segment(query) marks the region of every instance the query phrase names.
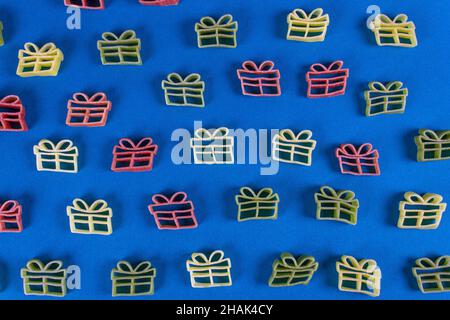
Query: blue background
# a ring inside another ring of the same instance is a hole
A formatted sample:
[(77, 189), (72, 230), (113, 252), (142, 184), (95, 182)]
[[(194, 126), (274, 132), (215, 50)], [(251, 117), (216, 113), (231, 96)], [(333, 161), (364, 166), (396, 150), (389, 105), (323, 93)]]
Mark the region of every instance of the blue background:
[[(28, 133), (0, 133), (0, 200), (17, 199), (24, 205), (24, 231), (20, 234), (0, 234), (1, 299), (24, 298), (19, 271), (30, 258), (63, 259), (66, 265), (78, 264), (82, 271), (82, 289), (68, 293), (66, 299), (106, 299), (111, 297), (110, 271), (121, 258), (133, 261), (148, 259), (157, 267), (156, 294), (149, 299), (370, 299), (363, 295), (341, 292), (337, 288), (336, 260), (343, 254), (376, 259), (383, 273), (381, 299), (449, 299), (449, 294), (422, 295), (418, 290), (410, 270), (416, 257), (449, 255), (450, 218), (445, 214), (439, 229), (430, 231), (401, 230), (396, 227), (398, 204), (406, 191), (439, 193), (449, 202), (449, 162), (416, 163), (413, 138), (419, 128), (449, 129), (448, 102), (450, 98), (448, 58), (449, 1), (402, 1), (268, 1), (182, 0), (178, 7), (146, 7), (138, 5), (136, 0), (109, 0), (105, 11), (82, 11), (82, 30), (71, 31), (66, 28), (67, 13), (62, 0), (1, 0), (0, 19), (4, 22), (6, 45), (0, 48), (0, 95), (18, 94), (27, 108)], [(311, 167), (281, 164), (278, 175), (260, 176), (260, 165), (207, 166), (195, 165), (174, 165), (171, 160), (171, 132), (178, 127), (193, 130), (193, 120), (202, 120), (205, 127), (311, 129), (318, 142)], [(172, 232), (158, 230), (147, 209), (153, 193), (186, 191), (195, 204), (199, 225), (198, 229)], [(372, 32), (365, 27), (367, 6), (377, 3), (388, 16), (404, 12), (416, 23), (419, 47), (408, 49), (376, 46)], [(75, 197), (107, 200), (113, 209), (114, 234), (108, 237), (71, 234), (65, 209)], [(233, 287), (209, 289), (191, 289), (185, 263), (191, 253), (221, 249), (232, 259)], [(153, 171), (145, 173), (114, 173), (110, 171), (112, 148), (122, 136), (138, 138), (151, 135), (160, 148)], [(304, 74), (312, 63), (327, 63), (341, 58), (351, 71), (346, 96), (315, 100), (306, 99)], [(114, 105), (105, 128), (73, 128), (65, 125), (67, 100), (77, 91), (88, 92), (105, 91)], [(65, 58), (58, 77), (22, 78), (15, 75), (18, 51), (28, 41), (40, 44), (53, 41), (64, 52)], [(323, 185), (353, 190), (360, 201), (358, 224), (354, 226), (315, 219), (314, 193)], [(247, 59), (258, 61), (272, 59), (281, 72), (282, 97), (254, 98), (241, 95), (236, 70)], [(80, 172), (75, 175), (36, 171), (32, 148), (41, 138), (72, 139), (80, 151)], [(309, 285), (286, 288), (269, 288), (267, 284), (273, 260), (283, 251), (314, 255), (321, 265)], [(281, 198), (279, 220), (237, 223), (234, 196), (243, 185), (274, 188)], [(160, 81), (171, 72), (199, 72), (206, 83), (206, 109), (165, 107)], [(143, 67), (102, 66), (96, 44), (104, 31), (119, 32), (133, 28), (142, 42)], [(401, 80), (410, 91), (406, 114), (365, 117), (363, 91), (372, 80), (384, 81)], [(309, 11), (320, 6), (330, 15), (331, 23), (324, 43), (305, 43), (285, 40), (287, 14), (297, 6)], [(340, 143), (370, 143), (380, 151), (381, 177), (356, 177), (340, 174), (334, 150)], [(217, 17), (230, 12), (239, 23), (237, 49), (200, 49), (196, 47), (195, 22), (207, 15)]]

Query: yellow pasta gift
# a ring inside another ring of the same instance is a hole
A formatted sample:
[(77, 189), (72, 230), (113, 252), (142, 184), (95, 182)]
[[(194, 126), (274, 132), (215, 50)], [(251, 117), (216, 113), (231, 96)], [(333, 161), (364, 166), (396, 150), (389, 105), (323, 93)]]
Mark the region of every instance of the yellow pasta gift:
[(19, 61), (17, 69), (17, 74), (21, 77), (44, 76), (57, 76), (61, 63), (64, 58), (62, 51), (56, 47), (54, 43), (48, 43), (41, 47), (39, 47), (33, 43), (28, 42), (24, 45), (24, 49), (19, 50), (19, 56), (18, 54)]
[(413, 47), (417, 46), (417, 41), (414, 22), (408, 20), (407, 14), (399, 14), (393, 19), (384, 14), (378, 14), (370, 24), (369, 27), (374, 33), (376, 41), (379, 46)]
[(289, 40), (301, 41), (306, 42), (317, 42), (324, 41), (329, 23), (329, 18), (328, 14), (323, 14), (323, 8), (317, 8), (308, 14), (302, 9), (296, 9), (290, 13), (287, 18), (288, 27), (287, 38)]

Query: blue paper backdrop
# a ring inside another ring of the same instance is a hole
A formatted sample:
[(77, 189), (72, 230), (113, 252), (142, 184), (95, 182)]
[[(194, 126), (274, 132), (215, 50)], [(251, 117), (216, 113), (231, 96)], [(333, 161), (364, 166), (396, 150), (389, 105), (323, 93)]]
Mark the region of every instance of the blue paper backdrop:
[[(449, 299), (449, 294), (424, 295), (419, 292), (410, 271), (415, 258), (449, 254), (450, 219), (446, 213), (438, 230), (429, 231), (400, 230), (396, 227), (398, 204), (405, 191), (440, 193), (449, 202), (449, 162), (416, 163), (413, 138), (419, 128), (450, 129), (448, 107), (449, 95), (448, 40), (450, 2), (442, 0), (424, 3), (420, 0), (400, 1), (268, 1), (182, 0), (178, 7), (146, 7), (138, 5), (136, 0), (108, 0), (105, 11), (82, 11), (82, 30), (71, 31), (66, 28), (67, 13), (62, 0), (0, 1), (0, 17), (5, 27), (6, 46), (0, 48), (0, 95), (19, 94), (27, 109), (28, 133), (0, 133), (0, 199), (18, 199), (23, 205), (24, 232), (20, 234), (0, 234), (1, 299), (24, 299), (19, 271), (30, 258), (61, 259), (66, 263), (80, 265), (82, 272), (82, 289), (68, 293), (67, 299), (106, 299), (111, 297), (110, 271), (120, 259), (151, 260), (158, 270), (155, 299), (366, 299), (366, 296), (338, 291), (335, 261), (343, 254), (376, 259), (383, 272), (381, 299)], [(193, 120), (202, 120), (206, 127), (311, 129), (317, 142), (312, 168), (282, 164), (278, 175), (260, 176), (260, 165), (207, 166), (175, 165), (171, 162), (171, 132), (178, 127), (193, 130)], [(183, 231), (159, 231), (147, 210), (152, 194), (185, 190), (195, 203), (199, 224), (198, 229)], [(419, 46), (412, 49), (378, 47), (370, 30), (365, 27), (367, 6), (377, 3), (385, 14), (405, 13), (416, 23)], [(65, 209), (75, 197), (107, 199), (114, 212), (114, 233), (107, 237), (71, 234)], [(222, 248), (232, 261), (233, 287), (206, 290), (191, 288), (185, 264), (191, 253)], [(105, 128), (72, 128), (65, 125), (66, 101), (77, 91), (105, 91), (114, 105)], [(153, 171), (145, 173), (114, 173), (110, 171), (112, 149), (119, 138), (151, 136), (160, 147)], [(315, 100), (306, 99), (304, 75), (310, 65), (317, 62), (327, 63), (341, 58), (351, 71), (346, 96)], [(80, 151), (80, 172), (76, 175), (36, 172), (32, 148), (41, 138), (72, 139)], [(354, 226), (316, 220), (313, 194), (323, 185), (353, 190), (360, 201), (358, 224)], [(104, 31), (122, 31), (133, 28), (141, 39), (144, 65), (140, 67), (101, 66), (96, 42)], [(58, 77), (22, 78), (15, 75), (18, 51), (28, 41), (39, 43), (54, 42), (66, 55)], [(275, 221), (237, 223), (234, 196), (243, 185), (274, 188), (281, 197), (279, 218)], [(247, 59), (258, 61), (272, 59), (281, 72), (282, 97), (254, 98), (241, 95), (236, 70)], [(273, 261), (282, 251), (314, 255), (321, 265), (309, 285), (286, 288), (269, 288), (267, 282)], [(165, 107), (160, 82), (170, 72), (199, 72), (206, 83), (206, 109)], [(410, 91), (406, 114), (365, 117), (363, 93), (369, 81), (401, 80)], [(382, 175), (378, 177), (356, 177), (340, 174), (334, 152), (339, 143), (359, 143), (370, 142), (379, 150)], [(324, 43), (304, 43), (285, 40), (287, 14), (297, 6), (309, 10), (322, 6), (332, 20)], [(194, 25), (204, 15), (218, 16), (230, 12), (239, 23), (237, 49), (197, 49)]]

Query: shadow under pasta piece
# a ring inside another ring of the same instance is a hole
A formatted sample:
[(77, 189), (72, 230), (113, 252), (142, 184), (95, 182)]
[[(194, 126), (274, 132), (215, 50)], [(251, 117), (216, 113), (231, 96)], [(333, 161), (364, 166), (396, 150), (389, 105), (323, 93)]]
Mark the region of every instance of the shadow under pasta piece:
[(386, 84), (374, 81), (369, 83), (369, 90), (365, 91), (366, 108), (365, 113), (366, 116), (372, 116), (382, 114), (401, 114), (405, 112), (406, 100), (408, 93), (408, 89), (403, 87), (403, 83), (399, 81), (390, 82)]
[(379, 14), (369, 23), (369, 29), (373, 31), (378, 46), (414, 47), (417, 46), (417, 40), (414, 22), (408, 20), (407, 14), (399, 14), (393, 19), (384, 14)]
[(272, 158), (281, 162), (296, 164), (300, 165), (311, 166), (312, 162), (312, 153), (316, 146), (316, 141), (312, 139), (312, 132), (309, 130), (300, 131), (297, 135), (290, 129), (283, 129), (274, 136), (272, 143)]
[(166, 106), (182, 106), (203, 107), (205, 106), (204, 97), (205, 83), (201, 81), (201, 77), (199, 74), (195, 73), (190, 74), (184, 78), (177, 73), (172, 73), (167, 76), (167, 79), (162, 81), (162, 89), (164, 90)]
[(90, 204), (81, 199), (75, 199), (72, 206), (67, 206), (67, 215), (69, 216), (70, 228), (72, 233), (83, 234), (112, 235), (112, 209), (108, 207), (107, 201), (102, 200), (97, 200)]
[(290, 40), (308, 42), (319, 42), (324, 41), (329, 23), (329, 14), (323, 14), (323, 8), (317, 8), (308, 14), (302, 9), (296, 9), (289, 13), (287, 20), (288, 26), (287, 39)]
[(84, 9), (99, 9), (97, 10), (105, 9), (105, 0), (64, 0), (64, 4), (67, 6), (72, 6)]
[(119, 35), (117, 35), (111, 32), (104, 32), (102, 35), (102, 40), (97, 41), (97, 46), (100, 52), (101, 60), (103, 65), (142, 65), (141, 54), (140, 56), (141, 45), (141, 41), (137, 38), (134, 30), (128, 30)]
[(63, 268), (63, 262), (58, 260), (51, 261), (46, 264), (37, 259), (32, 259), (26, 265), (26, 267), (21, 269), (21, 276), (23, 280), (23, 286), (25, 295), (51, 296), (58, 297), (64, 297), (67, 292), (66, 279), (67, 281), (67, 270)]
[(139, 0), (139, 3), (143, 5), (156, 6), (165, 6), (178, 5), (180, 1), (181, 0)]
[(431, 293), (450, 292), (450, 256), (442, 256), (434, 260), (427, 258), (420, 258), (415, 261), (415, 265), (412, 269), (413, 274), (416, 279), (418, 287), (422, 293)]
[(67, 105), (68, 111), (66, 121), (67, 126), (79, 127), (101, 127), (106, 125), (108, 114), (111, 109), (112, 103), (108, 101), (105, 93), (99, 92), (89, 97), (89, 96), (83, 93), (75, 93), (72, 99), (69, 100)]
[(191, 256), (191, 260), (187, 260), (186, 263), (187, 269), (190, 274), (191, 284), (193, 288), (204, 288), (228, 286), (232, 286), (231, 269), (231, 260), (228, 258), (224, 258), (224, 252), (220, 250), (216, 250), (208, 256), (202, 253), (193, 253)]
[(278, 69), (274, 69), (274, 63), (271, 61), (264, 61), (259, 66), (254, 62), (249, 60), (242, 63), (242, 69), (238, 69), (237, 72), (238, 77), (241, 83), (242, 94), (250, 96), (259, 96), (263, 97), (270, 96), (281, 96), (280, 73)]
[(342, 256), (340, 261), (336, 262), (336, 269), (338, 273), (338, 287), (340, 291), (360, 293), (366, 294), (373, 297), (376, 297), (380, 295), (381, 287), (381, 271), (377, 265), (376, 261), (371, 259), (366, 259), (358, 260), (351, 256)]
[(188, 200), (187, 194), (184, 192), (177, 192), (170, 197), (170, 198), (160, 194), (156, 194), (152, 198), (153, 203), (148, 206), (150, 212), (153, 216), (157, 225), (158, 229), (174, 230), (195, 228), (198, 226), (194, 210), (194, 206), (192, 201)]
[(267, 219), (276, 220), (278, 216), (278, 210), (279, 198), (278, 194), (273, 192), (272, 188), (264, 188), (256, 192), (252, 189), (248, 187), (242, 187), (239, 194), (235, 197), (236, 203), (238, 206), (238, 221), (255, 220), (265, 220)]
[(341, 172), (341, 173), (346, 174), (363, 176), (364, 175), (380, 175), (379, 160), (379, 155), (378, 150), (374, 149), (370, 143), (366, 143), (361, 145), (357, 148), (351, 144), (343, 144), (338, 148), (336, 150), (336, 156), (338, 160)]
[(0, 205), (0, 233), (15, 232), (22, 232), (23, 228), (22, 219), (22, 206), (17, 201), (13, 200), (8, 200)]
[(36, 157), (36, 165), (38, 171), (51, 171), (55, 172), (78, 173), (78, 150), (71, 140), (64, 139), (55, 144), (51, 141), (47, 139), (42, 139), (38, 144), (34, 146), (33, 150)]
[(230, 164), (234, 163), (234, 136), (229, 135), (229, 129), (224, 127), (216, 129), (210, 129), (200, 128), (195, 130), (193, 139), (191, 137), (191, 148), (193, 152), (194, 160), (194, 164)]
[(306, 75), (306, 80), (308, 85), (307, 90), (307, 98), (323, 98), (344, 95), (346, 90), (347, 82), (349, 75), (349, 69), (343, 68), (344, 61), (336, 61), (327, 66), (317, 63), (312, 65)]
[(315, 201), (317, 205), (316, 216), (317, 220), (332, 220), (342, 222), (349, 224), (356, 225), (359, 205), (359, 201), (355, 197), (354, 191), (344, 190), (337, 191), (327, 185), (320, 188), (320, 192), (315, 193)]
[(450, 130), (442, 130), (442, 131), (426, 129), (419, 130), (419, 135), (415, 137), (415, 143), (417, 147), (417, 161), (421, 162), (425, 161), (429, 161), (446, 160), (450, 159)]
[(319, 265), (312, 256), (300, 256), (296, 258), (291, 253), (282, 253), (279, 259), (275, 260), (272, 266), (272, 273), (269, 279), (269, 287), (283, 287), (299, 285), (307, 285), (310, 281), (317, 270)]
[(112, 296), (133, 296), (154, 295), (154, 283), (156, 275), (156, 269), (152, 266), (150, 261), (144, 261), (134, 266), (127, 261), (119, 261), (116, 267), (112, 269), (111, 273), (112, 287)]
[(114, 147), (113, 152), (113, 158), (111, 170), (117, 172), (134, 172), (151, 171), (153, 168), (153, 162), (158, 150), (158, 146), (154, 144), (152, 138), (149, 137), (141, 139), (137, 144), (130, 139), (124, 138), (119, 140), (119, 144)]
[(399, 217), (397, 225), (399, 228), (406, 229), (420, 229), (424, 230), (429, 229), (434, 229), (438, 228), (442, 218), (443, 213), (446, 208), (446, 203), (443, 203), (443, 198), (440, 194), (427, 193), (422, 195), (412, 192), (407, 192), (403, 195), (405, 200), (399, 203)]
[(228, 14), (221, 16), (217, 21), (211, 17), (205, 17), (201, 18), (200, 22), (196, 23), (195, 30), (197, 34), (198, 46), (200, 48), (218, 47), (229, 48), (235, 48), (237, 45), (237, 38), (238, 23), (234, 21), (232, 15)]
[(14, 95), (9, 95), (0, 100), (0, 131), (27, 131), (28, 127), (25, 118), (25, 109), (19, 97)]
[(64, 56), (61, 50), (56, 47), (54, 43), (48, 43), (41, 47), (39, 47), (33, 43), (28, 42), (24, 44), (24, 49), (19, 50), (19, 56), (18, 54), (19, 61), (16, 74), (21, 77), (44, 76), (56, 76), (59, 71), (61, 63), (64, 59)]

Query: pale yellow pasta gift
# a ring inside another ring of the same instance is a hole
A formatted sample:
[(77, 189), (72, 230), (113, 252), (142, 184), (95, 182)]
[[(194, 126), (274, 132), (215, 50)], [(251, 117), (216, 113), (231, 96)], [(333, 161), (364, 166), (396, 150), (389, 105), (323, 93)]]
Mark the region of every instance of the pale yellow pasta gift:
[(39, 47), (33, 43), (28, 42), (24, 45), (24, 49), (19, 50), (19, 56), (18, 54), (19, 61), (17, 69), (17, 74), (21, 77), (44, 76), (57, 76), (61, 63), (64, 58), (62, 51), (56, 47), (54, 43), (48, 43), (41, 47)]
[(288, 26), (287, 39), (291, 40), (307, 42), (317, 42), (324, 41), (329, 23), (329, 14), (323, 14), (323, 8), (317, 8), (308, 14), (302, 9), (296, 9), (290, 13), (287, 18)]
[(107, 201), (101, 200), (96, 200), (90, 205), (85, 201), (81, 199), (75, 199), (72, 206), (67, 206), (67, 214), (70, 220), (70, 228), (72, 233), (87, 234), (93, 234), (108, 235), (112, 233), (112, 209), (108, 207)]
[(378, 267), (376, 261), (371, 259), (366, 259), (358, 260), (351, 256), (344, 255), (336, 264), (336, 269), (338, 273), (338, 278), (339, 282), (338, 286), (339, 290), (366, 294), (375, 297), (380, 295), (381, 287), (381, 271)]
[(404, 195), (405, 200), (400, 202), (399, 207), (399, 217), (397, 225), (399, 228), (410, 229), (434, 229), (438, 228), (442, 217), (442, 215), (446, 208), (446, 203), (442, 203), (443, 199), (441, 195), (429, 193), (422, 195), (412, 192), (406, 192)]
[(413, 47), (417, 46), (417, 41), (414, 22), (408, 20), (407, 14), (399, 14), (393, 19), (384, 14), (378, 14), (370, 24), (369, 27), (374, 33), (376, 41), (379, 46)]

